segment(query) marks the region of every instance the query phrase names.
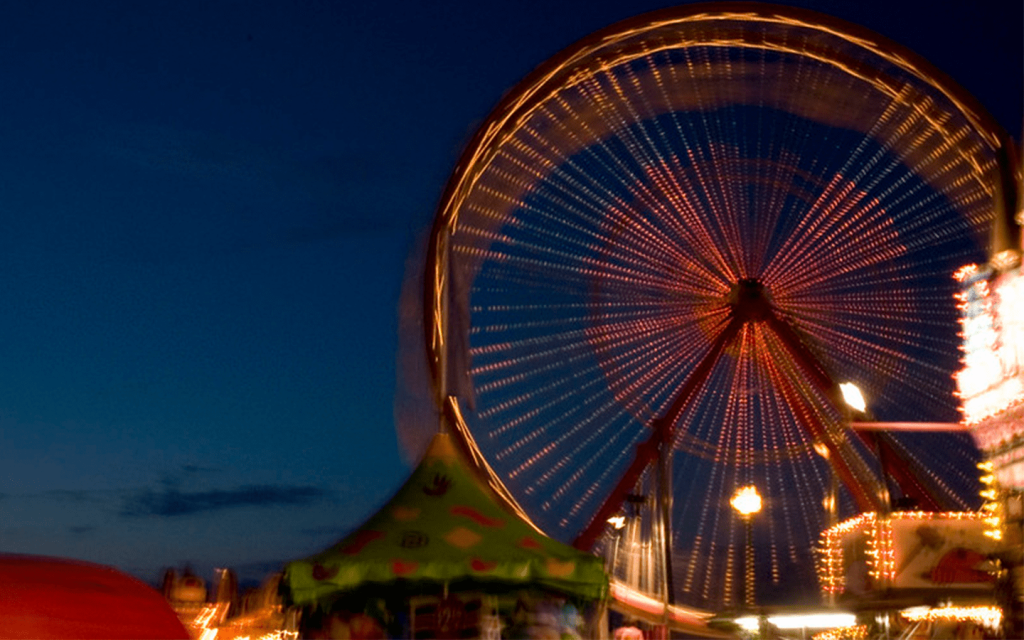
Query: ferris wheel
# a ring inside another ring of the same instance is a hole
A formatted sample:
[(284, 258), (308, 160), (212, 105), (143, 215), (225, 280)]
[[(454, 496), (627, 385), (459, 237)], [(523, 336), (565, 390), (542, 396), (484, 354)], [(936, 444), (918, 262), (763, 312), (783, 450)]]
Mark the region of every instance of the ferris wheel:
[[(812, 13), (763, 5), (696, 5), (639, 17), (597, 33), (548, 61), (511, 91), (478, 130), (450, 178), (432, 232), (427, 274), (427, 334), (432, 370), (457, 433), (499, 490), (548, 534), (591, 548), (607, 539), (605, 520), (654, 490), (656, 460), (668, 461), (660, 486), (670, 488), (674, 598), (698, 606), (728, 603), (736, 591), (741, 519), (728, 505), (738, 487), (756, 485), (767, 505), (753, 527), (758, 568), (782, 590), (790, 583), (814, 584), (813, 546), (825, 523), (822, 502), (838, 479), (842, 512), (883, 508), (886, 486), (873, 451), (849, 430), (849, 415), (838, 398), (838, 382), (856, 381), (879, 420), (954, 422), (958, 419), (952, 374), (958, 368), (959, 342), (952, 273), (963, 264), (987, 261), (999, 199), (1001, 132), (971, 98), (914, 54), (865, 30)], [(974, 505), (976, 448), (963, 433), (893, 434), (888, 446), (923, 472), (915, 479), (943, 502), (963, 509)]]

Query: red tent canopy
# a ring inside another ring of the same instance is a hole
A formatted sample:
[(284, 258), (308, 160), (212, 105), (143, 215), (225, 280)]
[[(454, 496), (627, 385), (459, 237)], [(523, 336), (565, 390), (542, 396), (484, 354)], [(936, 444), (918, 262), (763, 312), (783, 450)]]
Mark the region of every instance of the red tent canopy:
[(61, 638), (90, 639), (188, 639), (189, 635), (167, 602), (157, 591), (138, 580), (110, 567), (76, 560), (0, 553), (0, 639), (40, 639)]

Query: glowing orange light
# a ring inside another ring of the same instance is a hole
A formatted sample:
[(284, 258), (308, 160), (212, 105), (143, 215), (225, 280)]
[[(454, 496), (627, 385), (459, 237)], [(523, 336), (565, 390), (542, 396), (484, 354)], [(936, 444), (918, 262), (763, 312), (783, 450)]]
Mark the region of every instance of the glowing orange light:
[(1003, 613), (1000, 608), (992, 606), (944, 606), (935, 608), (924, 607), (905, 610), (900, 612), (900, 616), (910, 621), (950, 621), (961, 622), (970, 621), (982, 626), (997, 629), (1001, 625)]
[(851, 626), (839, 627), (817, 633), (812, 636), (812, 640), (865, 640), (868, 636), (868, 629), (867, 625), (853, 625)]
[(750, 485), (738, 489), (730, 501), (730, 505), (743, 517), (749, 517), (761, 511), (762, 505), (762, 499), (755, 486)]

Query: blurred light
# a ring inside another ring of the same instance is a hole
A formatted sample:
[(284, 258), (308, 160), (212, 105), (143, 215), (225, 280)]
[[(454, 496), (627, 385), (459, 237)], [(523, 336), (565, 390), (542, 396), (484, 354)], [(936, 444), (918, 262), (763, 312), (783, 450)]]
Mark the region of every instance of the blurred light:
[(850, 626), (838, 627), (817, 633), (812, 636), (812, 640), (866, 640), (868, 637), (868, 625), (852, 625)]
[(978, 273), (979, 269), (978, 264), (969, 264), (963, 266), (954, 273), (954, 277), (957, 281), (962, 282), (968, 278)]
[(827, 511), (831, 511), (836, 508), (836, 499), (834, 493), (829, 493), (823, 498), (822, 503), (822, 507)]
[(998, 253), (990, 259), (990, 265), (1000, 271), (1006, 271), (1019, 265), (1021, 261), (1020, 253), (1015, 250), (1009, 248)]
[(760, 511), (762, 507), (762, 500), (755, 486), (750, 485), (738, 489), (730, 501), (731, 506), (744, 517), (748, 517)]
[(619, 530), (625, 527), (625, 516), (619, 515), (608, 518), (607, 522), (613, 525), (616, 530)]
[[(768, 616), (767, 621), (779, 629), (825, 629), (853, 626), (856, 621), (855, 615), (850, 613), (813, 613), (811, 614), (793, 614)], [(746, 616), (736, 619), (735, 623), (745, 630), (755, 632), (759, 630), (759, 618), (754, 616)]]
[(947, 606), (936, 608), (931, 608), (923, 606), (907, 609), (900, 612), (901, 616), (910, 621), (955, 621), (960, 622), (971, 621), (983, 626), (994, 628), (998, 628), (1002, 620), (1002, 612), (1000, 608), (991, 606), (975, 606), (965, 607)]
[(854, 383), (847, 382), (839, 385), (845, 402), (852, 408), (860, 413), (866, 411), (866, 402), (860, 390)]

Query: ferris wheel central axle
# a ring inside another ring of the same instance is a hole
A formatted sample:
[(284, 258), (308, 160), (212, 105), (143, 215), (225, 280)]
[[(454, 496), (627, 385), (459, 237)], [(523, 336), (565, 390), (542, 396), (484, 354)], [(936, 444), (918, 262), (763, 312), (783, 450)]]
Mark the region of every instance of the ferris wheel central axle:
[(741, 322), (762, 321), (767, 319), (773, 312), (770, 297), (768, 291), (762, 283), (756, 278), (743, 278), (733, 285), (727, 297), (728, 302), (734, 317)]

